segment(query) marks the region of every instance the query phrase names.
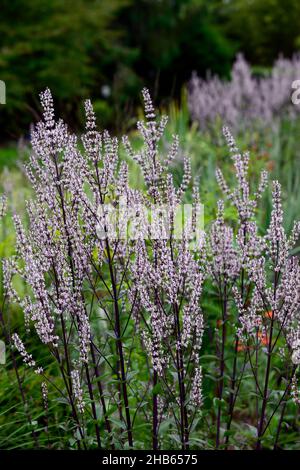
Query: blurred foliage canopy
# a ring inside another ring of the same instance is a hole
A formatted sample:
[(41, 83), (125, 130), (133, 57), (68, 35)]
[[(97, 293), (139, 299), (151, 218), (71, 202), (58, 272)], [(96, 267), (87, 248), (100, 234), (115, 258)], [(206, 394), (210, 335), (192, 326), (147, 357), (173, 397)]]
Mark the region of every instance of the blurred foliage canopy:
[(247, 58), (251, 63), (259, 65), (270, 66), (279, 54), (289, 57), (296, 51), (300, 49), (300, 0), (224, 0), (223, 14), (226, 19), (226, 33), (229, 39), (236, 42), (238, 48), (244, 52)]
[[(6, 125), (12, 133), (28, 121), (28, 105), (33, 115), (38, 99), (38, 93), (46, 87), (50, 87), (59, 104), (71, 106), (68, 110), (73, 118), (73, 123), (78, 121), (76, 102), (86, 97), (105, 79), (105, 74), (108, 63), (106, 52), (110, 50), (111, 56), (120, 55), (117, 46), (119, 38), (119, 28), (111, 28), (111, 24), (118, 10), (126, 4), (126, 0), (50, 0), (36, 0), (29, 2), (25, 0), (2, 0), (1, 5), (0, 36), (0, 76), (7, 84), (7, 105), (4, 111), (9, 120)], [(37, 117), (31, 115), (31, 119)]]

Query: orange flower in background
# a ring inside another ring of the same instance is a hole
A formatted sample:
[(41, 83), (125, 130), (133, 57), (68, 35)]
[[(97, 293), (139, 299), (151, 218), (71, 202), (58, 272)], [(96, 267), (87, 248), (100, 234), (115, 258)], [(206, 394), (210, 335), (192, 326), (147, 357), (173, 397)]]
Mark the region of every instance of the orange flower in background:
[(246, 351), (251, 349), (251, 346), (247, 346), (249, 345), (243, 343), (242, 341), (238, 341), (237, 348), (237, 352), (241, 352)]
[[(257, 336), (258, 342), (263, 346), (268, 346), (269, 342), (269, 338), (266, 332), (264, 331), (258, 331)], [(237, 348), (237, 352), (243, 352), (247, 350), (249, 350), (253, 348), (253, 346), (249, 346), (241, 341), (238, 341)]]
[(242, 352), (246, 350), (247, 350), (247, 346), (240, 341), (239, 341), (237, 345), (237, 352)]
[(262, 345), (267, 346), (269, 343), (269, 339), (267, 334), (265, 333), (267, 332), (258, 332), (258, 338), (260, 341)]
[(269, 319), (272, 320), (273, 318), (273, 313), (271, 310), (269, 311), (264, 312), (264, 317)]

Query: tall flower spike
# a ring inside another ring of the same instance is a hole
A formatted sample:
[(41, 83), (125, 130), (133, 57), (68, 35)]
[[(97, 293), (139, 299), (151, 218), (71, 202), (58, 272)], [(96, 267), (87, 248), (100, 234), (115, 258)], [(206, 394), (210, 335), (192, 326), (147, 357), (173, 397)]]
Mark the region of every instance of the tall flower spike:
[(240, 153), (240, 152), (233, 137), (228, 128), (224, 125), (223, 129), (223, 133), (227, 143), (235, 169), (235, 174), (237, 183), (234, 189), (230, 190), (220, 169), (216, 169), (216, 178), (221, 190), (227, 198), (237, 209), (239, 216), (239, 222), (242, 226), (246, 224), (252, 219), (259, 200), (267, 184), (267, 174), (264, 170), (261, 173), (257, 191), (252, 196), (250, 192), (250, 185), (248, 180), (249, 152)]
[(153, 105), (149, 90), (147, 88), (143, 88), (142, 93), (144, 101), (145, 111), (146, 118), (149, 120), (151, 120), (155, 119), (156, 115), (154, 106)]
[(7, 201), (5, 196), (3, 195), (4, 196), (0, 196), (0, 220), (5, 215), (7, 208)]
[(96, 118), (94, 110), (92, 104), (90, 100), (86, 100), (85, 103), (86, 125), (86, 133), (82, 136), (82, 140), (85, 150), (87, 154), (88, 158), (90, 158), (92, 162), (96, 162), (100, 159), (101, 155), (101, 146), (102, 142), (101, 135), (96, 128)]
[(267, 232), (266, 239), (268, 243), (268, 250), (272, 260), (275, 266), (275, 270), (278, 271), (282, 267), (286, 260), (288, 256), (288, 242), (283, 226), (283, 213), (281, 201), (281, 187), (278, 181), (274, 181), (273, 184), (272, 199), (273, 207), (271, 215), (271, 220), (269, 228)]
[(234, 236), (232, 228), (226, 225), (224, 219), (224, 204), (221, 199), (218, 203), (218, 211), (216, 220), (212, 226), (209, 240), (210, 262), (209, 268), (213, 276), (225, 280), (228, 278), (235, 279), (239, 272), (240, 266), (240, 260), (235, 246), (234, 245)]
[(73, 391), (76, 402), (76, 404), (80, 413), (82, 414), (84, 413), (85, 405), (83, 398), (83, 393), (80, 381), (80, 376), (78, 370), (72, 370), (71, 372), (71, 376), (73, 388)]
[(46, 88), (45, 92), (40, 93), (41, 104), (43, 109), (43, 116), (45, 121), (46, 127), (46, 128), (51, 129), (55, 126), (54, 115), (54, 107), (52, 95), (49, 88)]
[(202, 390), (202, 371), (201, 367), (199, 367), (195, 370), (195, 374), (193, 380), (191, 392), (191, 404), (196, 407), (198, 408), (202, 406), (203, 401)]
[(33, 358), (32, 355), (27, 352), (23, 342), (22, 341), (17, 333), (15, 333), (12, 335), (12, 339), (15, 347), (19, 352), (23, 359), (24, 363), (30, 367), (35, 367), (36, 363)]

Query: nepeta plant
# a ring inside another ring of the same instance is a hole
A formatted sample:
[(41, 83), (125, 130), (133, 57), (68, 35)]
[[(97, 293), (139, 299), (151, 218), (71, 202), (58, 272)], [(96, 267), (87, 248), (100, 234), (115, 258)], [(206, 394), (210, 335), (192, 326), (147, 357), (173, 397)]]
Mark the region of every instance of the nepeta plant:
[[(247, 178), (248, 164), (249, 158), (248, 154), (241, 155), (228, 129), (224, 127), (224, 134), (231, 152), (236, 173), (237, 185), (233, 191), (229, 189), (220, 170), (217, 170), (217, 178), (224, 195), (237, 210), (238, 220), (235, 236), (232, 228), (227, 226), (224, 220), (224, 204), (220, 201), (218, 217), (211, 230), (211, 274), (218, 291), (222, 307), (222, 330), (220, 352), (220, 370), (218, 392), (219, 403), (217, 419), (216, 448), (220, 446), (221, 410), (221, 401), (223, 397), (224, 379), (227, 375), (225, 359), (227, 329), (233, 324), (235, 332), (235, 337), (232, 372), (229, 372), (229, 382), (228, 405), (223, 444), (228, 445), (235, 406), (245, 370), (250, 367), (252, 373), (255, 387), (257, 439), (256, 448), (261, 448), (262, 438), (266, 433), (277, 410), (281, 407), (281, 413), (274, 441), (274, 448), (277, 445), (287, 402), (288, 395), (291, 391), (291, 385), (294, 384), (294, 396), (297, 396), (295, 385), (295, 375), (299, 359), (298, 353), (299, 341), (299, 259), (290, 255), (300, 234), (300, 224), (296, 222), (289, 239), (284, 232), (280, 185), (277, 181), (273, 182), (273, 207), (270, 224), (266, 234), (261, 236), (255, 220), (255, 210), (267, 182), (267, 174), (262, 172), (258, 188), (252, 195)], [(272, 390), (269, 382), (273, 363), (282, 364), (284, 381), (284, 389), (278, 393)], [(237, 308), (229, 310), (229, 303), (233, 298)], [(238, 355), (242, 352), (244, 357), (238, 369)], [(232, 323), (232, 311), (236, 315)]]
[[(300, 224), (296, 223), (290, 239), (286, 235), (283, 228), (283, 215), (281, 205), (281, 192), (279, 182), (273, 181), (273, 208), (270, 225), (266, 235), (259, 240), (260, 248), (255, 254), (246, 258), (246, 267), (249, 277), (249, 285), (253, 286), (245, 305), (237, 292), (236, 297), (239, 313), (241, 326), (238, 333), (242, 343), (249, 350), (255, 350), (255, 364), (253, 370), (257, 391), (257, 448), (261, 448), (261, 439), (266, 432), (277, 409), (281, 407), (281, 414), (274, 444), (275, 448), (278, 440), (285, 409), (287, 396), (299, 362), (299, 280), (300, 268), (298, 258), (290, 255), (300, 234)], [(284, 391), (279, 395), (270, 389), (269, 382), (272, 369), (272, 361), (276, 360), (276, 355), (281, 360), (284, 380)], [(258, 369), (258, 355), (261, 351), (266, 363), (263, 382), (259, 384)], [(268, 405), (271, 405), (268, 416)], [(249, 360), (253, 355), (249, 352)]]
[(217, 77), (208, 77), (206, 81), (194, 74), (189, 84), (188, 102), (192, 118), (199, 123), (201, 129), (213, 127), (218, 118), (235, 132), (248, 130), (252, 128), (259, 129), (276, 126), (278, 120), (285, 116), (291, 119), (297, 115), (299, 108), (291, 103), (292, 83), (300, 77), (300, 63), (299, 56), (295, 55), (292, 59), (279, 58), (275, 63), (269, 75), (257, 78), (252, 74), (249, 66), (241, 54), (239, 54), (233, 66), (230, 81), (223, 81)]
[[(169, 162), (174, 158), (178, 147), (177, 138), (165, 162), (160, 159), (158, 147), (166, 122), (165, 118), (157, 125), (148, 91), (144, 91), (145, 106), (147, 122), (137, 124), (144, 139), (144, 153), (133, 157), (139, 162), (147, 187), (147, 193), (143, 194), (128, 186), (128, 171), (125, 163), (119, 161), (118, 141), (106, 132), (101, 133), (96, 130), (95, 116), (90, 101), (85, 106), (87, 118), (86, 131), (82, 137), (83, 153), (79, 148), (77, 139), (62, 121), (55, 121), (51, 93), (47, 90), (40, 95), (45, 117), (35, 128), (32, 135), (33, 151), (26, 172), (34, 190), (35, 200), (27, 203), (28, 227), (27, 231), (18, 216), (14, 217), (17, 239), (17, 256), (4, 266), (6, 279), (21, 278), (30, 291), (22, 298), (7, 280), (7, 287), (11, 300), (17, 302), (23, 310), (27, 334), (35, 334), (57, 364), (60, 374), (60, 381), (54, 380), (40, 362), (26, 351), (26, 347), (16, 332), (13, 337), (14, 345), (22, 357), (25, 364), (42, 376), (43, 384), (48, 383), (67, 401), (70, 411), (70, 426), (73, 426), (78, 448), (87, 448), (93, 440), (90, 436), (90, 422), (94, 424), (97, 445), (102, 448), (101, 427), (105, 426), (104, 446), (124, 446), (125, 434), (128, 447), (134, 446), (132, 427), (141, 399), (128, 381), (131, 369), (131, 357), (135, 347), (135, 341), (128, 347), (128, 331), (135, 336), (139, 324), (135, 322), (147, 309), (145, 328), (150, 323), (151, 333), (141, 332), (141, 338), (152, 359), (149, 374), (153, 378), (155, 387), (162, 372), (162, 339), (170, 337), (170, 355), (177, 358), (174, 365), (178, 372), (178, 383), (172, 381), (170, 390), (176, 397), (179, 392), (181, 417), (177, 419), (177, 408), (175, 414), (178, 429), (183, 430), (182, 446), (188, 447), (187, 394), (191, 394), (193, 403), (200, 403), (201, 376), (199, 359), (202, 331), (202, 318), (197, 306), (201, 290), (202, 275), (197, 262), (193, 260), (185, 237), (183, 243), (155, 241), (144, 261), (161, 276), (156, 285), (146, 287), (155, 292), (153, 304), (152, 292), (145, 293), (142, 286), (146, 278), (135, 281), (143, 253), (142, 240), (134, 241), (111, 235), (106, 224), (107, 202), (118, 208), (121, 199), (134, 208), (140, 204), (158, 207), (166, 201), (175, 211), (175, 204), (179, 204), (190, 177), (190, 168), (186, 159), (183, 184), (177, 190), (168, 171)], [(153, 394), (153, 442), (158, 446), (159, 415), (157, 389)], [(117, 413), (120, 424), (114, 430), (109, 416)], [(191, 365), (187, 364), (184, 369), (182, 348), (187, 349)], [(125, 137), (124, 144), (128, 152), (133, 154), (129, 143)], [(198, 372), (192, 384), (190, 375), (193, 368)], [(173, 312), (159, 311), (158, 298), (164, 308)], [(138, 408), (134, 414), (130, 400)], [(184, 324), (182, 314), (188, 319), (189, 325)], [(173, 279), (168, 279), (173, 264)], [(111, 378), (104, 384), (108, 372)], [(104, 236), (98, 237), (100, 227)], [(89, 412), (93, 420), (86, 420)]]
[[(63, 427), (69, 439), (67, 446), (82, 448), (211, 448), (278, 447), (286, 411), (290, 406), (290, 396), (298, 405), (297, 370), (300, 359), (299, 301), (300, 261), (291, 254), (300, 233), (300, 226), (297, 222), (290, 237), (284, 233), (279, 182), (273, 182), (273, 210), (268, 231), (262, 234), (256, 220), (262, 194), (267, 183), (267, 174), (263, 171), (256, 189), (251, 188), (248, 177), (249, 155), (239, 151), (228, 129), (224, 128), (236, 178), (236, 185), (230, 189), (220, 169), (215, 175), (225, 198), (218, 202), (216, 219), (205, 235), (199, 228), (199, 198), (197, 181), (192, 182), (189, 159), (185, 157), (182, 181), (178, 187), (173, 180), (171, 165), (180, 148), (176, 135), (167, 155), (161, 152), (161, 141), (167, 121), (165, 117), (158, 120), (148, 91), (144, 89), (145, 119), (136, 125), (143, 141), (140, 150), (134, 150), (127, 136), (122, 139), (127, 159), (137, 162), (145, 188), (138, 189), (129, 183), (129, 168), (120, 155), (119, 140), (97, 130), (95, 115), (90, 101), (85, 102), (86, 128), (80, 141), (61, 120), (55, 120), (51, 94), (47, 89), (41, 96), (43, 119), (33, 130), (31, 157), (25, 169), (35, 194), (27, 204), (27, 222), (15, 215), (16, 255), (3, 263), (5, 297), (22, 308), (25, 326), (7, 334), (7, 322), (1, 313), (1, 326), (14, 358), (16, 349), (27, 370), (35, 373), (40, 380), (45, 432), (49, 435), (52, 426), (57, 426), (51, 413), (51, 403), (57, 399), (64, 409)], [(255, 439), (246, 434), (245, 425), (237, 410), (254, 406)], [(178, 237), (177, 210), (186, 201), (191, 201), (191, 213), (183, 219)], [(217, 304), (217, 321), (215, 326), (206, 305)], [(209, 381), (212, 377), (217, 386), (210, 396)], [(214, 329), (210, 345), (206, 339), (212, 325)], [(24, 406), (28, 408), (20, 380), (20, 389)], [(235, 215), (228, 219), (227, 205)], [(205, 356), (212, 358), (208, 365), (203, 364)], [(40, 445), (37, 434), (33, 433), (36, 445)], [(123, 215), (131, 213), (130, 224)], [(140, 436), (144, 429), (147, 433), (143, 441)]]
[[(183, 450), (188, 448), (190, 431), (196, 414), (202, 402), (200, 353), (203, 331), (203, 319), (200, 306), (202, 286), (205, 275), (202, 262), (204, 255), (204, 247), (200, 239), (197, 246), (192, 249), (190, 244), (197, 231), (197, 191), (195, 187), (193, 213), (191, 219), (184, 224), (180, 241), (176, 237), (175, 228), (176, 206), (181, 203), (191, 177), (189, 161), (185, 159), (185, 170), (181, 186), (176, 189), (169, 167), (178, 150), (178, 142), (176, 138), (167, 159), (161, 160), (158, 144), (166, 123), (165, 119), (157, 126), (153, 107), (148, 92), (144, 91), (147, 122), (137, 124), (145, 139), (145, 154), (136, 156), (129, 148), (129, 152), (136, 161), (141, 162), (146, 185), (146, 202), (158, 207), (157, 220), (149, 240), (139, 239), (136, 245), (136, 255), (131, 265), (132, 281), (131, 299), (135, 302), (135, 319), (142, 342), (152, 362), (153, 400), (153, 448), (158, 449), (159, 433), (159, 426), (162, 420), (171, 415), (178, 430)], [(125, 143), (128, 149), (129, 144), (126, 138)], [(166, 211), (161, 213), (163, 207)]]

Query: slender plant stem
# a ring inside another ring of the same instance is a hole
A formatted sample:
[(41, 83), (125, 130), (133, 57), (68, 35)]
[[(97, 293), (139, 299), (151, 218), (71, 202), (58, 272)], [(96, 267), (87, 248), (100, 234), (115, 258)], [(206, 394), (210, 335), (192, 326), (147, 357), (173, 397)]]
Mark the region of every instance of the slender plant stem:
[(107, 431), (110, 436), (112, 449), (114, 450), (115, 448), (112, 437), (112, 431), (110, 421), (109, 422), (106, 406), (102, 385), (98, 368), (96, 361), (96, 359), (94, 347), (93, 343), (91, 343), (91, 355), (94, 367), (94, 370), (97, 382), (98, 391), (103, 411), (103, 414)]
[(109, 269), (113, 292), (114, 303), (115, 323), (115, 329), (117, 346), (119, 357), (120, 362), (121, 378), (121, 385), (124, 404), (127, 428), (127, 432), (128, 440), (129, 447), (133, 447), (133, 440), (131, 422), (127, 389), (127, 383), (125, 369), (125, 364), (121, 332), (120, 315), (118, 299), (116, 281), (114, 273), (113, 268), (110, 251), (110, 248), (107, 237), (106, 239), (106, 244), (108, 260)]
[(152, 439), (153, 450), (158, 450), (158, 396), (156, 391), (155, 388), (157, 386), (158, 380), (157, 372), (154, 369), (153, 376), (153, 418), (152, 427), (153, 441)]
[(226, 333), (227, 311), (227, 288), (225, 283), (224, 290), (222, 308), (222, 341), (221, 345), (220, 366), (219, 376), (218, 395), (219, 403), (218, 407), (217, 418), (216, 443), (216, 448), (218, 448), (220, 444), (220, 438), (221, 416), (221, 402), (223, 395), (224, 383), (225, 361), (225, 349)]
[(93, 390), (90, 377), (89, 369), (87, 364), (85, 364), (85, 369), (88, 387), (91, 404), (92, 411), (94, 422), (95, 420), (95, 428), (97, 443), (99, 449), (103, 448), (102, 447), (101, 444), (101, 440), (99, 426), (97, 420), (97, 415)]
[(184, 380), (184, 366), (182, 350), (181, 343), (181, 332), (178, 307), (179, 306), (175, 305), (175, 322), (177, 334), (177, 342), (178, 346), (176, 349), (177, 371), (179, 385), (180, 401), (181, 428), (181, 432), (182, 450), (189, 450), (189, 432), (188, 415), (186, 403), (186, 396)]

